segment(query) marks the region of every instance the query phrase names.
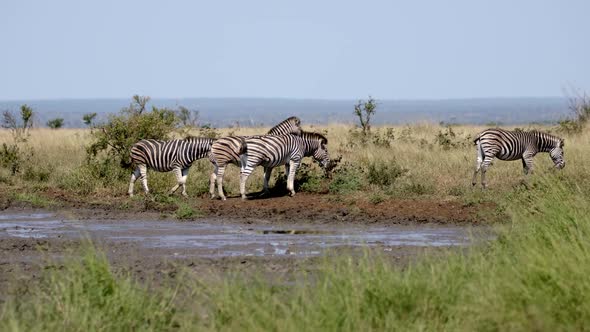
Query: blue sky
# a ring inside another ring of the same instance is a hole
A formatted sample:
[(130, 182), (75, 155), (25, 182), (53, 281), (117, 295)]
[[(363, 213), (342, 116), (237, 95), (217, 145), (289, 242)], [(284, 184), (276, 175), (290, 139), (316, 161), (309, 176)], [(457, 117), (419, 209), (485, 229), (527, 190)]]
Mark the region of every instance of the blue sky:
[(380, 99), (430, 99), (529, 96), (561, 96), (563, 89), (571, 86), (590, 91), (590, 28), (587, 21), (590, 5), (588, 0), (543, 0), (353, 1), (161, 1), (1, 0), (0, 8), (0, 99), (106, 98), (129, 97), (134, 94), (173, 98), (192, 97), (267, 97), (345, 99), (363, 98), (370, 94)]

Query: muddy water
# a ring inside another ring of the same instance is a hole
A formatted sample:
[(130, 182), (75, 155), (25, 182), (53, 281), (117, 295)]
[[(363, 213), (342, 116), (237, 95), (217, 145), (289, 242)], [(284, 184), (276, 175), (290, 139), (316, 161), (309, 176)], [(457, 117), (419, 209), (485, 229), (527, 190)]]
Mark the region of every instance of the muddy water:
[(315, 256), (330, 248), (342, 246), (381, 246), (386, 251), (398, 246), (437, 247), (470, 245), (475, 241), (489, 238), (481, 228), (454, 226), (419, 225), (409, 226), (396, 225), (386, 226), (361, 226), (332, 224), (326, 225), (275, 224), (271, 222), (249, 225), (241, 223), (206, 219), (193, 222), (184, 222), (165, 220), (156, 221), (126, 220), (117, 221), (69, 220), (62, 219), (51, 213), (40, 212), (24, 214), (14, 213), (0, 213), (0, 240), (9, 238), (49, 239), (58, 238), (63, 239), (89, 237), (96, 240), (130, 243), (152, 250), (160, 249), (170, 255), (186, 255), (208, 257), (245, 256)]

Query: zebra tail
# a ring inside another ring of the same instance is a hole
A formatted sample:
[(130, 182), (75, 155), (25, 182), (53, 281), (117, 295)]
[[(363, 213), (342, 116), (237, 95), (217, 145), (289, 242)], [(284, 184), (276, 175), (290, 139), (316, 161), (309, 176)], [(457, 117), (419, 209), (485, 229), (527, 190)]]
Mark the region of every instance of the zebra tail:
[(474, 145), (477, 145), (481, 137), (481, 134), (478, 134), (474, 139), (473, 141)]
[(132, 161), (130, 159), (126, 158), (122, 159), (121, 158), (120, 167), (126, 169), (131, 169), (133, 165)]
[(242, 155), (247, 154), (247, 146), (245, 138), (241, 137), (240, 138), (240, 142), (241, 142), (238, 155)]

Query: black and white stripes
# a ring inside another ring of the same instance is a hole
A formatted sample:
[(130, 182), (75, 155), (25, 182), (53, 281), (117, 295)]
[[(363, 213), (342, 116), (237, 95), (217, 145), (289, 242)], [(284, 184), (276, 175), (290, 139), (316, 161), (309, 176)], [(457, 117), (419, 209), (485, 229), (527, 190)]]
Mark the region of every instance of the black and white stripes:
[[(214, 169), (210, 177), (210, 194), (213, 199), (215, 195), (215, 183), (217, 182), (220, 197), (225, 200), (223, 192), (223, 178), (227, 165), (232, 164), (239, 165), (242, 169), (245, 164), (247, 147), (246, 141), (250, 136), (229, 136), (218, 139), (212, 146), (209, 159), (214, 166)], [(295, 117), (290, 117), (269, 130), (268, 135), (301, 135), (302, 131), (300, 126), (301, 122), (299, 118)]]
[(246, 198), (245, 186), (247, 179), (256, 166), (264, 166), (264, 192), (268, 193), (268, 183), (273, 168), (282, 165), (286, 165), (287, 183), (287, 187), (291, 196), (295, 195), (294, 184), (295, 174), (303, 158), (310, 156), (320, 163), (321, 166), (325, 168), (330, 162), (327, 146), (327, 140), (322, 134), (303, 132), (301, 136), (287, 135), (267, 135), (250, 137), (246, 138), (247, 151), (246, 162), (242, 166), (240, 181), (240, 192), (243, 199)]
[(145, 193), (149, 192), (147, 181), (147, 167), (160, 172), (165, 172), (174, 171), (177, 179), (177, 185), (171, 189), (171, 193), (175, 192), (182, 185), (182, 194), (186, 197), (186, 182), (188, 171), (194, 161), (209, 155), (214, 139), (198, 137), (190, 137), (185, 139), (179, 140), (162, 141), (150, 139), (142, 140), (133, 145), (130, 152), (131, 157), (131, 161), (135, 169), (131, 177), (128, 194), (133, 197), (134, 184), (137, 179), (141, 180)]
[(484, 188), (486, 187), (486, 183), (485, 174), (487, 170), (494, 158), (509, 161), (521, 159), (525, 175), (532, 171), (533, 163), (533, 157), (540, 152), (548, 152), (553, 160), (556, 168), (560, 169), (565, 166), (563, 147), (564, 145), (564, 140), (558, 137), (545, 133), (537, 131), (509, 131), (501, 129), (487, 129), (477, 135), (474, 141), (477, 147), (477, 164), (473, 175), (472, 184), (476, 184), (477, 173), (481, 170), (481, 181)]

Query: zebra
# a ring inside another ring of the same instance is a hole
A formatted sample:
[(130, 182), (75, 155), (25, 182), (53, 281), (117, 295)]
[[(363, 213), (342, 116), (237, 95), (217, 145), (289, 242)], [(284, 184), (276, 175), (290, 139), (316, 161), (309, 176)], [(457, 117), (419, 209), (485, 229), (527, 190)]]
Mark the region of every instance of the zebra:
[[(242, 199), (246, 199), (245, 185), (248, 178), (256, 166), (263, 166), (265, 175), (264, 178), (264, 192), (268, 193), (268, 182), (273, 168), (282, 165), (286, 165), (287, 172), (288, 176), (287, 181), (287, 188), (291, 196), (295, 196), (294, 183), (295, 174), (303, 158), (311, 155), (325, 169), (330, 163), (329, 154), (327, 148), (328, 140), (322, 134), (307, 132), (302, 132), (302, 136), (288, 135), (267, 135), (243, 137), (245, 149), (240, 157), (240, 164), (241, 168), (240, 177), (240, 192)], [(218, 191), (220, 197), (225, 200), (223, 192), (222, 183), (219, 179), (223, 177), (221, 173), (218, 178)], [(212, 197), (214, 197), (214, 185), (211, 190)], [(212, 156), (215, 152), (215, 147), (212, 147)], [(225, 165), (219, 165), (221, 169)]]
[(159, 172), (166, 172), (173, 171), (176, 176), (177, 184), (171, 189), (170, 194), (173, 194), (182, 185), (182, 196), (187, 196), (185, 185), (189, 169), (194, 161), (208, 156), (211, 150), (211, 146), (216, 139), (201, 137), (187, 137), (189, 138), (165, 141), (150, 139), (141, 140), (133, 145), (130, 151), (131, 162), (134, 166), (134, 170), (131, 176), (128, 193), (133, 198), (134, 184), (137, 179), (141, 180), (145, 193), (149, 193), (147, 182), (147, 168), (153, 169)]
[(266, 133), (269, 135), (277, 135), (292, 134), (297, 136), (301, 136), (302, 131), (301, 126), (301, 120), (297, 117), (291, 116), (278, 124), (272, 128)]
[(533, 162), (533, 157), (540, 152), (548, 152), (556, 168), (561, 169), (565, 167), (564, 152), (564, 139), (543, 132), (535, 131), (509, 131), (501, 129), (487, 129), (478, 134), (474, 140), (474, 142), (477, 147), (477, 161), (472, 181), (474, 187), (477, 182), (476, 180), (477, 174), (481, 169), (481, 182), (484, 189), (486, 188), (486, 184), (485, 173), (495, 157), (501, 160), (511, 161), (521, 159), (525, 175), (532, 172)]
[[(241, 167), (245, 164), (246, 142), (246, 138), (253, 136), (229, 136), (218, 139), (212, 146), (209, 158), (210, 162), (214, 165), (214, 169), (210, 177), (210, 192), (211, 198), (215, 198), (215, 182), (217, 181), (221, 191), (222, 189), (223, 175), (228, 164), (235, 164)], [(267, 134), (270, 135), (285, 135), (290, 134), (297, 135), (301, 135), (302, 131), (300, 126), (301, 120), (297, 117), (291, 116), (270, 129)], [(224, 201), (226, 196), (220, 194)]]

